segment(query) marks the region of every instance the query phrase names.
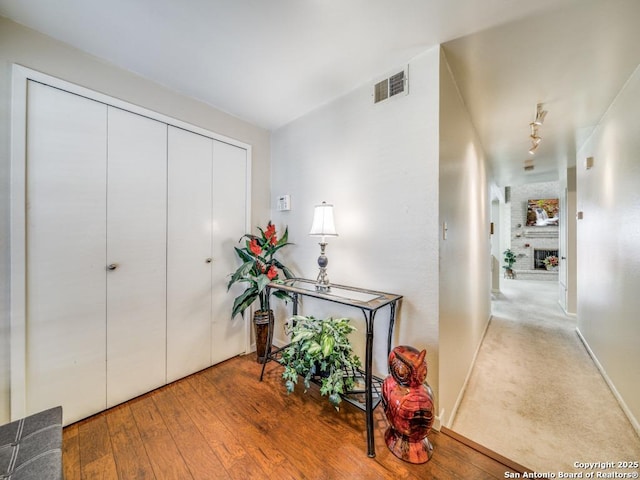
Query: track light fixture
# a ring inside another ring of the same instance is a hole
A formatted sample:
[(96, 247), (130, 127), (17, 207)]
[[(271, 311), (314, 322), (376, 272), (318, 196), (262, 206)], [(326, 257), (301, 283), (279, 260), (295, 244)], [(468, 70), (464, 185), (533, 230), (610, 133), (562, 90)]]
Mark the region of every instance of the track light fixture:
[(542, 103), (537, 103), (536, 108), (535, 119), (533, 123), (538, 126), (541, 126), (544, 122), (544, 120), (547, 114), (547, 111), (542, 109), (543, 105)]
[(547, 114), (547, 110), (543, 110), (543, 104), (539, 102), (536, 106), (535, 116), (534, 121), (529, 124), (531, 131), (530, 137), (531, 141), (531, 147), (529, 150), (529, 155), (534, 155), (542, 139), (542, 137), (538, 135), (538, 131), (539, 127), (543, 124)]
[(531, 132), (531, 136), (537, 136), (538, 130), (538, 125), (537, 125), (533, 122), (529, 124), (530, 126)]

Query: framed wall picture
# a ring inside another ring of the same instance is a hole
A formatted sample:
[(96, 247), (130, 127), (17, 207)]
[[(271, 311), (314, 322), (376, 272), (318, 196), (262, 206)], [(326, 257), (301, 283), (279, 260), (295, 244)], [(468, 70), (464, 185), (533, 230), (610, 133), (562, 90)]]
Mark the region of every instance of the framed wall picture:
[(555, 198), (556, 199), (532, 199), (528, 200), (527, 211), (527, 226), (543, 227), (546, 226), (558, 226), (559, 203), (559, 199)]

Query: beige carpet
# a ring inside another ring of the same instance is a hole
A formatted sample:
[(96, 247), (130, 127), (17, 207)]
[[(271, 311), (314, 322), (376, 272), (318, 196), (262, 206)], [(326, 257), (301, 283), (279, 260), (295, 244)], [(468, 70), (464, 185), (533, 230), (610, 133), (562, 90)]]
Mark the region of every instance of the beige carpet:
[[(492, 318), (453, 425), (453, 430), (537, 472), (584, 472), (588, 470), (573, 467), (575, 462), (601, 462), (640, 461), (640, 440), (576, 334), (576, 319), (565, 315), (558, 304), (558, 283), (550, 281), (504, 280), (501, 293), (494, 298)], [(612, 469), (595, 469), (594, 472), (611, 473)]]

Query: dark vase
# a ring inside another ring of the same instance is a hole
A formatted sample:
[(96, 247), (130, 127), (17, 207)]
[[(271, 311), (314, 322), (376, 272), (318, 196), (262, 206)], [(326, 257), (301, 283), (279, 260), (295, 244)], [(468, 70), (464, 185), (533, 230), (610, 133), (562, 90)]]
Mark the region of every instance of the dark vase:
[(330, 370), (325, 370), (321, 369), (320, 364), (319, 362), (314, 363), (314, 364), (312, 368), (312, 374), (317, 377), (326, 378), (330, 376), (331, 372)]
[(426, 381), (427, 372), (426, 355), (426, 350), (419, 351), (411, 346), (399, 346), (394, 348), (389, 357), (389, 366), (391, 375), (386, 378), (383, 384), (383, 396), (385, 412), (390, 425), (385, 434), (385, 440), (388, 447), (398, 458), (408, 462), (417, 464), (426, 462), (432, 457), (433, 448), (427, 436), (430, 432), (434, 421), (432, 392)]
[(256, 347), (257, 363), (264, 363), (269, 341), (268, 334), (270, 328), (273, 333), (274, 323), (274, 315), (272, 310), (265, 311), (259, 310), (254, 312), (253, 319), (254, 323)]

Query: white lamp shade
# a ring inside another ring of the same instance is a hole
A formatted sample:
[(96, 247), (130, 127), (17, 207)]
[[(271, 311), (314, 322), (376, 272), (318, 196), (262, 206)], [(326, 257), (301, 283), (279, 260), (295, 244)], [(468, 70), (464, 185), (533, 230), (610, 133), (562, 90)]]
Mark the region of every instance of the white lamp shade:
[(335, 226), (333, 212), (333, 205), (324, 202), (320, 205), (315, 205), (313, 220), (309, 235), (316, 236), (338, 236)]

